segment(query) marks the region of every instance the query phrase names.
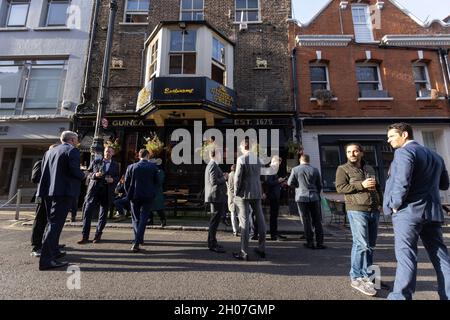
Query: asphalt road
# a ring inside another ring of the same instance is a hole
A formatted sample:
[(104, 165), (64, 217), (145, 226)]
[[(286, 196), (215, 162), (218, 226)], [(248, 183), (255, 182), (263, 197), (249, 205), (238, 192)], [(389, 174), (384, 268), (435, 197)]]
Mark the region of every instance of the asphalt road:
[[(290, 241), (276, 242), (267, 242), (267, 259), (259, 259), (252, 253), (250, 262), (236, 261), (230, 253), (239, 249), (239, 241), (231, 233), (219, 232), (218, 239), (228, 252), (221, 254), (212, 252), (206, 249), (207, 232), (191, 231), (146, 230), (144, 253), (134, 254), (130, 251), (132, 232), (126, 229), (107, 229), (100, 244), (77, 245), (76, 241), (80, 239), (80, 228), (65, 228), (60, 240), (67, 245), (67, 261), (80, 268), (80, 289), (69, 289), (67, 283), (72, 275), (65, 270), (53, 271), (38, 271), (38, 259), (30, 257), (30, 237), (31, 229), (11, 220), (12, 216), (0, 212), (0, 299), (220, 299), (224, 300), (233, 299), (365, 299), (374, 300), (386, 298), (388, 292), (382, 290), (376, 298), (367, 297), (351, 288), (348, 275), (350, 259), (351, 239), (348, 229), (333, 229), (332, 235), (326, 237), (327, 250), (307, 250), (297, 236), (291, 235)], [(381, 227), (375, 261), (381, 268), (382, 280), (392, 284), (395, 269), (392, 232), (385, 227)], [(424, 250), (421, 246), (416, 299), (437, 299), (435, 274)], [(448, 244), (450, 230), (446, 229), (446, 239)], [(257, 242), (251, 242), (251, 247), (255, 247)], [(77, 282), (69, 281), (73, 286)]]

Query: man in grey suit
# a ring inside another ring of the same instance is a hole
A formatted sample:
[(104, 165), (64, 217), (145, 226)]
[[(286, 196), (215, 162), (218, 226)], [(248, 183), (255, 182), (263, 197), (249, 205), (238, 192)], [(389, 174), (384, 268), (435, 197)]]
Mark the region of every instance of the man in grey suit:
[(262, 165), (257, 155), (250, 151), (250, 141), (247, 138), (240, 143), (240, 148), (243, 155), (237, 159), (236, 170), (234, 179), (235, 203), (238, 208), (241, 231), (241, 249), (239, 253), (233, 253), (234, 257), (239, 260), (249, 260), (248, 254), (249, 238), (249, 229), (250, 207), (255, 212), (258, 227), (259, 243), (259, 247), (254, 250), (257, 255), (262, 258), (266, 258), (265, 248), (266, 226), (262, 209), (261, 201), (262, 197), (261, 183), (260, 178)]
[(221, 161), (221, 154), (219, 150), (215, 148), (211, 148), (209, 151), (210, 160), (205, 170), (205, 203), (210, 205), (212, 215), (209, 223), (208, 242), (208, 246), (210, 250), (219, 253), (223, 253), (226, 251), (217, 242), (216, 235), (218, 226), (222, 218), (225, 218), (225, 207), (227, 199), (227, 188), (226, 184), (227, 174), (224, 174), (218, 165)]
[(405, 123), (396, 123), (388, 127), (388, 142), (396, 150), (390, 170), (390, 175), (387, 181), (384, 196), (384, 214), (392, 214), (395, 242), (395, 251), (397, 262), (396, 276), (393, 291), (389, 294), (388, 299), (395, 300), (410, 300), (415, 291), (417, 270), (417, 244), (420, 237), (437, 274), (439, 298), (443, 300), (450, 300), (450, 258), (442, 234), (442, 226), (444, 219), (440, 198), (439, 190), (447, 190), (449, 186), (449, 177), (443, 159), (437, 154), (413, 140), (413, 132), (411, 126)]
[[(311, 158), (306, 153), (300, 156), (300, 164), (292, 169), (290, 176), (288, 180), (288, 185), (295, 188), (295, 200), (296, 202), (303, 221), (306, 240), (305, 248), (313, 249), (325, 249), (323, 242), (324, 237), (323, 232), (320, 202), (320, 193), (322, 189), (321, 179), (319, 171), (309, 164)], [(315, 230), (316, 241), (317, 245), (314, 245), (314, 232)]]

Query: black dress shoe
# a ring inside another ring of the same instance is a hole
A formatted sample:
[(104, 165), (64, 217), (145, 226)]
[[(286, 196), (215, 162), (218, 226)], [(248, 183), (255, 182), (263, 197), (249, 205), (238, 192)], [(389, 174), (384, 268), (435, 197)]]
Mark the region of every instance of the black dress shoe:
[(58, 247), (60, 249), (62, 249), (66, 247), (66, 245), (64, 244), (59, 244)]
[(257, 236), (253, 236), (252, 235), (251, 240), (256, 240), (257, 241), (258, 240), (258, 236), (256, 235)]
[(257, 248), (255, 248), (254, 251), (259, 257), (265, 259), (266, 257), (266, 253), (262, 251)]
[(278, 241), (278, 237), (276, 236), (271, 236), (270, 239), (270, 241)]
[(318, 244), (316, 247), (316, 249), (326, 249), (327, 247), (326, 246), (322, 244)]
[(39, 270), (44, 271), (42, 270), (46, 270), (60, 268), (64, 267), (68, 265), (68, 262), (62, 261), (56, 261), (54, 260), (49, 263), (51, 264), (45, 265), (39, 265)]
[(217, 253), (225, 253), (225, 252), (224, 248), (218, 245), (211, 247), (208, 249)]
[(287, 239), (287, 237), (281, 234), (277, 234), (277, 237), (280, 239)]
[(140, 251), (139, 244), (133, 244), (131, 248), (132, 252), (135, 253), (139, 252)]
[(308, 248), (309, 249), (316, 249), (315, 245), (313, 244), (304, 243), (304, 247)]
[(245, 254), (233, 252), (232, 254), (235, 259), (243, 261), (249, 261), (249, 258), (247, 254)]
[(55, 257), (55, 259), (60, 259), (66, 256), (66, 252), (64, 251), (60, 251)]

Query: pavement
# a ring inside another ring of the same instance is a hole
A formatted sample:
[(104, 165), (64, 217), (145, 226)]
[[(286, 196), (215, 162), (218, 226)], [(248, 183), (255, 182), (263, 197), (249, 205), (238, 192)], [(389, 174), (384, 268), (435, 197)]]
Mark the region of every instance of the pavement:
[[(287, 241), (266, 241), (267, 259), (261, 259), (250, 250), (250, 261), (236, 261), (230, 253), (239, 250), (239, 239), (233, 236), (230, 227), (221, 225), (217, 238), (228, 252), (219, 254), (206, 249), (206, 233), (207, 217), (180, 216), (168, 219), (168, 226), (163, 229), (153, 225), (146, 231), (144, 251), (135, 255), (130, 251), (132, 231), (128, 222), (109, 222), (100, 244), (79, 245), (75, 242), (81, 238), (80, 223), (68, 223), (61, 236), (60, 242), (67, 245), (67, 259), (71, 268), (63, 270), (38, 271), (38, 259), (30, 256), (30, 223), (34, 216), (33, 212), (20, 212), (21, 221), (14, 221), (14, 211), (0, 211), (0, 299), (97, 299), (101, 300), (118, 299), (195, 300), (200, 299), (239, 300), (377, 300), (386, 298), (388, 291), (381, 289), (376, 297), (367, 297), (351, 288), (348, 274), (351, 248), (351, 233), (347, 226), (326, 224), (325, 250), (310, 250), (303, 247), (304, 241), (299, 239), (303, 228), (297, 216), (281, 216), (279, 231), (287, 235)], [(395, 276), (395, 261), (392, 229), (389, 224), (381, 223), (374, 262), (381, 267), (382, 280), (391, 286)], [(422, 245), (420, 245), (416, 299), (425, 300), (438, 299), (436, 276)], [(444, 228), (447, 245), (450, 238), (450, 226)], [(257, 242), (250, 241), (251, 250), (257, 246)]]

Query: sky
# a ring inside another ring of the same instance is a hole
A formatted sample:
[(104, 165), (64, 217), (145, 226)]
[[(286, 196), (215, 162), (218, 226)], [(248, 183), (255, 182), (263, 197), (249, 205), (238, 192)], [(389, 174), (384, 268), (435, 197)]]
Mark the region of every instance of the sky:
[[(411, 12), (422, 21), (437, 19), (443, 19), (450, 15), (450, 0), (396, 0), (399, 3)], [(307, 23), (329, 0), (292, 0), (293, 6), (293, 17), (303, 23)], [(383, 0), (388, 1), (390, 0)]]

